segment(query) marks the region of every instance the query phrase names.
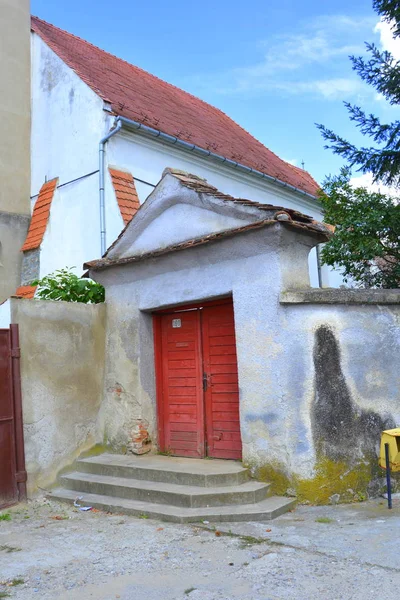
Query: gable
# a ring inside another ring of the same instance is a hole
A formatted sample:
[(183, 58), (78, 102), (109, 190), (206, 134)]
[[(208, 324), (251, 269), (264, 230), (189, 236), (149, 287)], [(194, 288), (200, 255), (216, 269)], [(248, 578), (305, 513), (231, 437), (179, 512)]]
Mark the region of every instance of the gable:
[(156, 251), (177, 244), (191, 240), (242, 227), (266, 217), (252, 207), (229, 204), (224, 200), (216, 198), (208, 194), (199, 194), (197, 190), (191, 189), (183, 185), (181, 181), (166, 170), (166, 174), (140, 208), (135, 216), (106, 254), (109, 258), (125, 258)]
[(250, 170), (255, 170), (313, 196), (317, 195), (319, 187), (309, 173), (290, 164), (281, 159), (219, 109), (129, 63), (110, 54), (81, 39), (35, 17), (32, 17), (32, 30), (99, 96), (110, 105), (114, 114), (142, 124), (203, 149), (205, 154), (213, 152), (236, 163), (241, 163)]
[(147, 225), (121, 254), (121, 258), (155, 251), (176, 244), (193, 239), (206, 236), (230, 229), (235, 229), (251, 222), (250, 220), (243, 221), (242, 219), (220, 214), (214, 211), (184, 203), (178, 203), (168, 208)]

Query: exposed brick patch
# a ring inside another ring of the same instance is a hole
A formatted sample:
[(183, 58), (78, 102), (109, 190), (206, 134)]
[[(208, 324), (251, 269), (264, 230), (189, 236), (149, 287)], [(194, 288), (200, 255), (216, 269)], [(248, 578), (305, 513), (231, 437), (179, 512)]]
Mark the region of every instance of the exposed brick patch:
[(113, 168), (109, 168), (110, 175), (115, 192), (120, 211), (125, 225), (127, 225), (140, 207), (140, 204), (133, 177), (131, 173), (118, 170)]
[(131, 431), (131, 441), (128, 445), (128, 451), (134, 454), (141, 455), (146, 453), (150, 451), (152, 447), (151, 439), (148, 430), (149, 424), (146, 420), (142, 419), (137, 419), (137, 420)]

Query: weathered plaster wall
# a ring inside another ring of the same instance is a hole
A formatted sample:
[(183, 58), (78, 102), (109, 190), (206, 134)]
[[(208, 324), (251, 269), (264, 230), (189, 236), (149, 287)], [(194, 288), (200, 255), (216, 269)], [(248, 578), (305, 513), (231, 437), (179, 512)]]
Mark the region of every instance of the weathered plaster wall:
[[(313, 501), (327, 501), (330, 495), (339, 493), (343, 499), (352, 499), (351, 491), (363, 494), (379, 485), (378, 479), (377, 458), (381, 431), (400, 425), (400, 298), (397, 292), (369, 291), (364, 293), (340, 291), (322, 293), (298, 292), (282, 295), (283, 303), (279, 310), (277, 338), (284, 349), (281, 360), (285, 365), (282, 384), (285, 390), (286, 410), (280, 419), (278, 410), (272, 416), (273, 426), (269, 423), (262, 424), (263, 415), (258, 415), (258, 435), (269, 440), (270, 451), (267, 460), (257, 453), (253, 462), (275, 468), (289, 476), (295, 474), (298, 482), (292, 482), (304, 496)], [(281, 444), (281, 431), (285, 431), (285, 451)]]
[(0, 303), (7, 299), (10, 295), (14, 294), (17, 288), (20, 284), (21, 268), (22, 260), (23, 256), (20, 250), (25, 240), (29, 222), (29, 216), (15, 213), (0, 212)]
[(101, 440), (101, 432), (96, 423), (103, 393), (105, 329), (105, 305), (89, 305), (74, 303), (11, 299), (11, 323), (18, 323), (20, 331), (22, 389), (26, 461), (29, 494), (33, 494), (38, 488), (45, 488), (53, 483), (59, 470), (71, 463), (78, 454)]
[(0, 152), (0, 211), (29, 215), (30, 140), (30, 0), (0, 0), (0, 133), (1, 137)]
[[(107, 339), (105, 397), (101, 416), (107, 439), (117, 449), (122, 449), (129, 445), (138, 419), (144, 419), (148, 425), (151, 438), (156, 443), (156, 413), (153, 335), (151, 311), (173, 305), (199, 301), (232, 294), (234, 306), (240, 387), (240, 408), (244, 458), (250, 458), (259, 451), (267, 454), (268, 446), (266, 441), (255, 436), (254, 415), (272, 412), (281, 401), (280, 383), (283, 379), (285, 366), (276, 359), (281, 349), (273, 338), (279, 301), (279, 291), (284, 282), (292, 288), (308, 285), (307, 258), (310, 246), (315, 242), (304, 235), (290, 232), (277, 224), (269, 228), (222, 240), (214, 244), (164, 256), (158, 259), (93, 273), (92, 276), (106, 286), (107, 302)], [(279, 260), (280, 251), (284, 249), (287, 259)]]
[[(75, 267), (78, 273), (82, 273), (82, 266), (85, 261), (100, 257), (99, 176), (99, 141), (110, 129), (112, 122), (101, 98), (94, 93), (36, 34), (32, 35), (32, 210), (42, 183), (57, 176), (60, 184), (53, 198), (49, 220), (41, 247), (40, 258), (40, 277), (65, 266)], [(109, 244), (117, 237), (123, 228), (123, 222), (113, 189), (107, 198), (106, 221)]]

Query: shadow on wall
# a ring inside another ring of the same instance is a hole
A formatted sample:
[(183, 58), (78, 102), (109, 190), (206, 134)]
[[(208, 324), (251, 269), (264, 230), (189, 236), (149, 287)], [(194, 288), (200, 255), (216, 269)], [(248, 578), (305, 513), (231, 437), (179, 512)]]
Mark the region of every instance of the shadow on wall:
[(326, 324), (318, 328), (315, 335), (314, 354), (314, 359), (316, 390), (312, 411), (313, 436), (316, 449), (320, 455), (334, 461), (341, 461), (351, 465), (363, 458), (376, 456), (381, 431), (395, 427), (395, 423), (390, 415), (382, 416), (374, 412), (360, 409), (353, 400), (342, 369), (340, 347), (333, 330)]

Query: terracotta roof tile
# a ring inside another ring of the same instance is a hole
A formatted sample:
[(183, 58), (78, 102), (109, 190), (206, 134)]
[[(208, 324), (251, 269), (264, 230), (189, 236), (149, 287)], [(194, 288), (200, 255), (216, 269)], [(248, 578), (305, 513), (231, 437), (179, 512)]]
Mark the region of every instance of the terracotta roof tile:
[(42, 186), (35, 204), (29, 228), (25, 242), (21, 249), (23, 251), (31, 250), (40, 247), (46, 229), (50, 211), (51, 204), (58, 181), (58, 177), (43, 184)]
[(153, 75), (114, 56), (77, 37), (62, 30), (36, 17), (32, 17), (31, 25), (34, 32), (97, 94), (105, 101), (110, 103), (114, 114), (134, 120), (200, 147), (223, 156), (266, 174), (315, 196), (320, 188), (309, 173), (282, 160), (220, 110), (192, 95), (176, 87), (161, 80)]
[(140, 204), (133, 177), (131, 173), (121, 171), (113, 168), (109, 168), (111, 178), (115, 192), (120, 211), (125, 225), (127, 225), (140, 207)]
[(34, 297), (35, 292), (37, 288), (37, 286), (32, 286), (28, 285), (26, 286), (22, 286), (18, 287), (14, 295), (14, 297), (20, 298), (31, 299)]

